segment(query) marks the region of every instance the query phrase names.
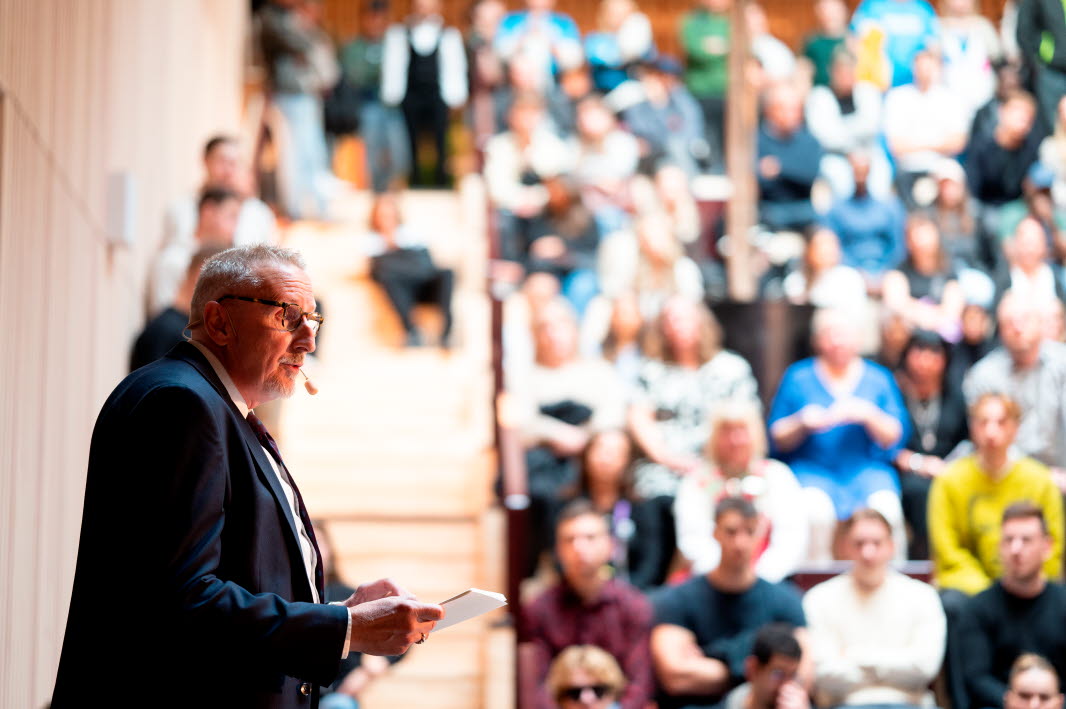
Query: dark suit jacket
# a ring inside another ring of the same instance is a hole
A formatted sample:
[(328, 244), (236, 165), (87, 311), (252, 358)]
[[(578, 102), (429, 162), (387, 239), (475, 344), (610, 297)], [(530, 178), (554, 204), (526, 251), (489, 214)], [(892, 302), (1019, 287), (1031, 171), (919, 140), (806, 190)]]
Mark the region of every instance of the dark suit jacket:
[(328, 686), (338, 672), (347, 625), (346, 608), (313, 603), (292, 516), (266, 454), (205, 358), (191, 344), (181, 343), (164, 358), (129, 375), (111, 394), (100, 414), (92, 437), (79, 551), (71, 604), (53, 703), (59, 709), (98, 699), (108, 706), (287, 707), (312, 706), (317, 700), (317, 687), (309, 697), (299, 692), (302, 682)]

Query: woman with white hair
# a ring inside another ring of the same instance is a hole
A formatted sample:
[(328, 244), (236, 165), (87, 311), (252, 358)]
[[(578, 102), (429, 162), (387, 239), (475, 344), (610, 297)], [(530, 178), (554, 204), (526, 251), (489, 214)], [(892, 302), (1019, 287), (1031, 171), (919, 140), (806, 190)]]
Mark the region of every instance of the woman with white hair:
[(895, 529), (897, 551), (904, 553), (906, 546), (898, 478), (891, 462), (907, 437), (909, 426), (905, 404), (890, 371), (859, 356), (859, 324), (843, 310), (819, 310), (812, 321), (813, 343), (816, 356), (793, 364), (786, 370), (769, 412), (770, 453), (791, 467), (799, 481), (810, 520), (810, 561), (823, 563), (832, 559), (832, 545), (837, 521), (847, 519), (855, 509), (868, 506), (882, 513)]
[(678, 549), (691, 564), (693, 575), (708, 573), (718, 565), (721, 551), (713, 535), (715, 506), (725, 497), (743, 497), (751, 501), (759, 512), (758, 532), (760, 536), (755, 569), (759, 576), (773, 583), (779, 582), (794, 572), (804, 560), (807, 552), (808, 521), (803, 506), (798, 503), (802, 491), (793, 473), (786, 465), (766, 457), (767, 444), (764, 425), (758, 405), (748, 400), (731, 400), (718, 406), (711, 415), (710, 434), (705, 451), (706, 464), (681, 480), (674, 503)]

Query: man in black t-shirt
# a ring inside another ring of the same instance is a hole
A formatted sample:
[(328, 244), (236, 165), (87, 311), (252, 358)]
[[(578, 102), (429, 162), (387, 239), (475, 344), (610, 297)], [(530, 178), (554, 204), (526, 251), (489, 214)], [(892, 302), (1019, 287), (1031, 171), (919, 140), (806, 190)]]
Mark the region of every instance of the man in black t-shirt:
[(1012, 663), (1023, 653), (1036, 653), (1046, 658), (1063, 677), (1066, 668), (1066, 587), (1047, 581), (1042, 566), (1052, 553), (1052, 543), (1041, 508), (1027, 501), (1008, 506), (1003, 515), (1000, 546), (1003, 574), (992, 586), (970, 599), (961, 620), (960, 643), (955, 651), (963, 653), (961, 660), (971, 707), (1002, 707)]
[[(755, 576), (753, 560), (756, 549), (758, 514), (750, 502), (741, 498), (725, 498), (716, 508), (714, 535), (722, 550), (719, 566), (704, 576), (695, 577), (677, 586), (664, 589), (652, 599), (656, 614), (656, 623), (651, 636), (652, 659), (660, 689), (659, 709), (695, 709), (714, 706), (729, 689), (744, 681), (744, 661), (751, 652), (754, 633), (767, 622), (786, 622), (798, 627), (806, 625), (800, 598), (791, 587), (770, 583)], [(802, 644), (806, 638), (804, 629), (797, 629), (797, 637)]]

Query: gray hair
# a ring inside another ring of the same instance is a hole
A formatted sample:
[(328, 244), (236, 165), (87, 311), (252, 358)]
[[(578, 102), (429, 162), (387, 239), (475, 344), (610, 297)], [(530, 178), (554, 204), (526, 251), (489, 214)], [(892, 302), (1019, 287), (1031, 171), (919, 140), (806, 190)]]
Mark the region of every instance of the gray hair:
[(259, 244), (231, 248), (214, 255), (203, 263), (193, 294), (188, 330), (203, 324), (205, 305), (229, 293), (244, 294), (260, 289), (266, 281), (263, 270), (273, 267), (295, 267), (306, 271), (306, 264), (301, 254), (295, 250), (270, 245)]

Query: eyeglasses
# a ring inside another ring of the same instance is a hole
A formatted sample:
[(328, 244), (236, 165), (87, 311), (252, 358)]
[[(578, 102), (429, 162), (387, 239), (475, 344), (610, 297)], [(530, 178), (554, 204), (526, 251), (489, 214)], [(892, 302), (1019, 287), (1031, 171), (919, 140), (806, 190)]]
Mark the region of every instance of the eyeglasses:
[(574, 701), (580, 701), (586, 690), (590, 691), (594, 694), (596, 699), (601, 699), (605, 697), (610, 690), (610, 686), (599, 684), (600, 685), (580, 686), (574, 686), (559, 690), (559, 699), (565, 698)]
[(313, 333), (317, 333), (325, 319), (320, 313), (311, 311), (302, 311), (300, 305), (293, 303), (289, 303), (257, 298), (233, 295), (223, 295), (216, 300), (220, 301), (230, 299), (256, 303), (281, 308), (280, 319), (281, 329), (292, 332), (299, 328), (305, 318)]

